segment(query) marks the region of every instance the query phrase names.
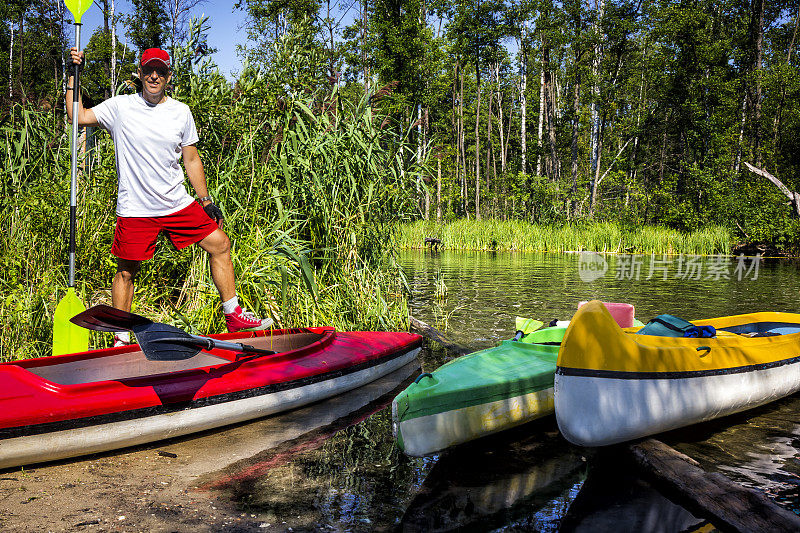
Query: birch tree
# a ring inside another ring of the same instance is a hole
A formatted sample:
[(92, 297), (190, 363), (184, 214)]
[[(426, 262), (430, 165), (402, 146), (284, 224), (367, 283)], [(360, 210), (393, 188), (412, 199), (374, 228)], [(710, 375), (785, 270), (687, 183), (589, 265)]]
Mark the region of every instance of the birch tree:
[(166, 0), (170, 31), (170, 52), (173, 57), (177, 46), (185, 39), (188, 20), (191, 12), (195, 10), (199, 6), (206, 3), (206, 0)]
[(592, 86), (591, 87), (592, 95), (590, 107), (591, 132), (590, 137), (591, 167), (590, 183), (590, 212), (592, 214), (596, 197), (596, 189), (600, 171), (600, 161), (602, 149), (601, 122), (599, 110), (600, 100), (600, 69), (603, 53), (603, 40), (602, 23), (605, 11), (605, 0), (595, 0), (593, 19), (592, 24), (594, 42), (591, 63)]

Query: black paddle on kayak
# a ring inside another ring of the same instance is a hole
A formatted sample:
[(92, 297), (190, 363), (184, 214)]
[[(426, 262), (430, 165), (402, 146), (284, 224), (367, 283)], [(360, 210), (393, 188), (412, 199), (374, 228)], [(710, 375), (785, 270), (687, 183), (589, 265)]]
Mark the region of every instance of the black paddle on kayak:
[(277, 352), (238, 343), (219, 340), (190, 334), (176, 327), (166, 324), (154, 322), (142, 316), (105, 305), (97, 305), (72, 317), (70, 321), (79, 326), (96, 331), (111, 332), (132, 331), (147, 359), (160, 361), (183, 360), (196, 356), (202, 349), (210, 350), (217, 348), (250, 354), (271, 355)]

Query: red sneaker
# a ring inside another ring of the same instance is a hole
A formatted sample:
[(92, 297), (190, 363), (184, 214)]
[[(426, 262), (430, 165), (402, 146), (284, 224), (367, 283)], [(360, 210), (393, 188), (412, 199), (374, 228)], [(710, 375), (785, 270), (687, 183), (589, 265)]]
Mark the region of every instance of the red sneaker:
[(241, 331), (253, 331), (262, 330), (272, 326), (274, 322), (272, 318), (260, 319), (250, 312), (245, 310), (238, 305), (234, 312), (229, 314), (225, 314), (227, 328), (230, 333)]

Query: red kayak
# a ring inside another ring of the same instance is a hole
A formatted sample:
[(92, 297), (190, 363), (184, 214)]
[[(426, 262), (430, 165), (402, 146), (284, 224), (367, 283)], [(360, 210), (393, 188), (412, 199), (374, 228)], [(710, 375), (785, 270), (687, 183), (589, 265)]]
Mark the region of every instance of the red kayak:
[(421, 336), (403, 332), (338, 332), (330, 328), (306, 328), (284, 330), (212, 335), (214, 339), (237, 342), (246, 340), (249, 346), (278, 352), (272, 355), (255, 355), (216, 348), (187, 359), (174, 361), (148, 361), (137, 345), (4, 363), (0, 365), (0, 468), (4, 468), (89, 454), (189, 434), (288, 410), (345, 392), (377, 379), (405, 365), (416, 357), (421, 345)]

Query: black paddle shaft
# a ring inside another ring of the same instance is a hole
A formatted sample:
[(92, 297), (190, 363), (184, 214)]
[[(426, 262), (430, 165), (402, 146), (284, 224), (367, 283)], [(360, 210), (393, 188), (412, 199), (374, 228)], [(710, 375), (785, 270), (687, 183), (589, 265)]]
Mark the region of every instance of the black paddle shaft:
[(277, 352), (238, 343), (219, 340), (190, 334), (176, 327), (166, 324), (153, 322), (145, 317), (104, 305), (97, 305), (69, 319), (76, 325), (97, 331), (114, 332), (132, 331), (147, 359), (164, 361), (188, 359), (196, 355), (203, 349), (210, 350), (217, 348), (238, 352), (262, 355), (272, 355)]
[(202, 337), (189, 334), (178, 328), (166, 324), (149, 322), (149, 324), (145, 324), (134, 327), (133, 332), (146, 357), (151, 360), (181, 360), (190, 358), (197, 354), (203, 349), (208, 351), (217, 348), (240, 352), (267, 355), (275, 354), (276, 352), (238, 343), (227, 342), (206, 337)]
[[(71, 162), (69, 229), (69, 268), (68, 287), (75, 287), (76, 251), (77, 209), (77, 164), (78, 142), (80, 87), (80, 64), (74, 64), (74, 72), (72, 92), (73, 96), (72, 109)], [(75, 49), (80, 49), (81, 22), (75, 22)]]
[[(71, 200), (69, 216), (69, 248), (68, 252), (71, 259), (70, 282), (70, 287), (74, 287), (74, 258), (76, 254), (76, 240), (77, 218), (77, 206)], [(74, 63), (73, 98), (73, 110), (77, 108), (80, 96), (79, 92), (80, 82), (80, 66)], [(73, 116), (73, 121), (77, 122), (79, 117)], [(72, 139), (73, 143), (77, 143), (77, 137)], [(78, 26), (76, 23), (76, 31)]]

